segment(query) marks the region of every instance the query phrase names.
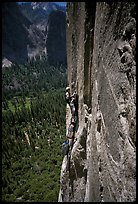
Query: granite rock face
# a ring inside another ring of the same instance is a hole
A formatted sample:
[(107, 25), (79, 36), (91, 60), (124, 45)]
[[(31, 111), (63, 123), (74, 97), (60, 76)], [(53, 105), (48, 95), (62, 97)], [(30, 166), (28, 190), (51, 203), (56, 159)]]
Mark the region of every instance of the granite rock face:
[[(70, 165), (70, 169), (67, 168), (67, 156), (64, 157), (63, 164), (61, 170), (59, 202), (125, 202), (129, 201), (131, 202), (136, 200), (136, 8), (134, 2), (108, 2), (95, 2), (91, 3), (79, 2), (71, 2), (67, 3), (67, 52), (68, 76), (68, 84), (71, 88), (72, 93), (76, 90), (78, 94), (79, 108), (78, 123), (75, 135), (75, 142), (71, 154)], [(67, 125), (68, 127), (71, 116), (69, 107), (67, 106)]]

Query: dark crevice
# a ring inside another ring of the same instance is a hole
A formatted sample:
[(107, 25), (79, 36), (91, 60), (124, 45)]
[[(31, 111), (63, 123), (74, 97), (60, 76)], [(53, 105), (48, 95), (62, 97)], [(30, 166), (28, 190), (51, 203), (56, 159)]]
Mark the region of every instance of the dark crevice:
[(99, 168), (99, 172), (103, 171), (102, 170), (100, 166)]
[(100, 192), (103, 192), (103, 187), (104, 186), (100, 185)]
[(101, 121), (103, 120), (99, 119), (98, 122), (97, 126), (97, 130), (100, 134), (101, 130)]
[(85, 182), (87, 182), (87, 169), (84, 169), (84, 174)]
[(67, 24), (69, 24), (69, 19), (66, 20)]
[(103, 191), (104, 187), (103, 187), (101, 174), (102, 172), (101, 162), (102, 162), (101, 158), (99, 158), (99, 178), (100, 184), (99, 189), (100, 193), (101, 201), (103, 200)]
[(88, 107), (91, 107), (91, 94), (92, 89), (91, 74), (91, 67), (93, 52), (94, 33), (95, 17), (96, 7), (96, 3), (94, 2), (86, 2), (85, 7), (86, 14), (85, 27), (85, 45), (84, 52), (85, 50), (84, 57), (84, 103), (88, 105)]

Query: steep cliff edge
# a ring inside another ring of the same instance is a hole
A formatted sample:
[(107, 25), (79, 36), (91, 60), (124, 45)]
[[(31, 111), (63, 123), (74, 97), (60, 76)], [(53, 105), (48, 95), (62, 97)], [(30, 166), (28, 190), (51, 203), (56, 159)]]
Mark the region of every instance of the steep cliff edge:
[[(67, 53), (68, 75), (68, 82), (72, 92), (76, 90), (78, 94), (79, 107), (78, 114), (78, 127), (75, 133), (75, 142), (71, 154), (70, 167), (69, 172), (67, 166), (67, 156), (65, 156), (62, 165), (60, 182), (61, 184), (58, 201), (61, 202), (102, 202), (136, 201), (136, 138), (136, 81), (136, 64), (135, 60), (136, 50), (136, 11), (135, 4), (130, 2), (108, 2), (87, 3), (83, 2), (67, 3)], [(69, 107), (67, 105), (67, 127), (71, 116)], [(71, 86), (75, 82), (75, 86)]]

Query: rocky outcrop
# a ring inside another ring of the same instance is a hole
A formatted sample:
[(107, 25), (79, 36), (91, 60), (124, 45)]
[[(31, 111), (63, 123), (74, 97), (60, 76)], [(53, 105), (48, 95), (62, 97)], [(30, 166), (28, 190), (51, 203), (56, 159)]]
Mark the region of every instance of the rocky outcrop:
[[(108, 2), (93, 2), (89, 3), (81, 2), (71, 2), (67, 3), (67, 52), (68, 76), (68, 83), (72, 93), (76, 90), (78, 94), (78, 103), (79, 107), (78, 114), (78, 126), (75, 133), (75, 142), (71, 153), (70, 168), (68, 168), (67, 156), (64, 157), (60, 181), (61, 185), (58, 202), (124, 202), (136, 200), (136, 60), (136, 8), (134, 2)], [(67, 105), (67, 127), (71, 116), (69, 107)]]
[(42, 53), (45, 48), (45, 37), (42, 32), (39, 31), (36, 26), (29, 21), (21, 12), (19, 9), (18, 5), (14, 2), (6, 2), (8, 3), (3, 3), (2, 10), (2, 57), (7, 59), (8, 60), (13, 63), (24, 63), (28, 60), (27, 59), (35, 56), (41, 53)]
[(66, 8), (64, 7), (62, 7), (57, 4), (53, 2), (29, 2), (25, 3), (25, 2), (21, 4), (20, 3), (20, 8), (23, 14), (33, 23), (37, 26), (40, 30), (45, 31), (47, 24), (48, 17), (51, 12), (53, 11), (60, 10), (65, 12), (66, 10)]
[(19, 5), (14, 2), (7, 2), (2, 4), (2, 57), (3, 61), (2, 62), (2, 66), (9, 66), (13, 63), (21, 64), (26, 63), (28, 59), (34, 59), (38, 56), (44, 54), (48, 56), (49, 63), (58, 64), (63, 63), (61, 64), (66, 64), (66, 31), (65, 33), (66, 18), (65, 11), (59, 11), (64, 10), (57, 5), (53, 3), (43, 2), (34, 2), (24, 5)]
[(65, 12), (61, 11), (54, 11), (49, 15), (48, 22), (46, 32), (47, 33), (46, 38), (46, 44), (48, 60), (50, 63), (51, 64), (55, 64), (59, 63), (66, 64), (66, 27), (66, 16)]

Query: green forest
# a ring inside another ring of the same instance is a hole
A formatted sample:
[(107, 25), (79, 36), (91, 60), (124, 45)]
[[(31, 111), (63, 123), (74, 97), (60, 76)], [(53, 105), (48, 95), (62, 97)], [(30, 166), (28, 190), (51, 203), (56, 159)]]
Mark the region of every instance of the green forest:
[(64, 96), (66, 83), (66, 67), (62, 65), (58, 65), (54, 66), (49, 64), (46, 57), (42, 56), (41, 58), (37, 57), (37, 59), (29, 61), (23, 65), (14, 65), (11, 67), (2, 68), (2, 201), (24, 202), (29, 201), (35, 201), (56, 202), (58, 198), (60, 183), (60, 174), (63, 157), (61, 150), (61, 145), (66, 138), (65, 135), (65, 109), (66, 105)]

